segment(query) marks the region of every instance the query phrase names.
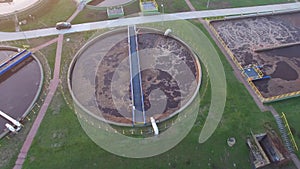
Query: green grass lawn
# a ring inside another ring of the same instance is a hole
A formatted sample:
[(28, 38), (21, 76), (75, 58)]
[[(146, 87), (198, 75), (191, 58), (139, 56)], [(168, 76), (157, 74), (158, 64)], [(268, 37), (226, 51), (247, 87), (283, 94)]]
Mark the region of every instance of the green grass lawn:
[[(132, 159), (120, 157), (107, 152), (92, 142), (82, 129), (73, 110), (68, 106), (62, 96), (60, 88), (56, 93), (35, 138), (24, 165), (23, 169), (51, 169), (55, 168), (78, 169), (93, 169), (106, 168), (113, 169), (124, 168), (137, 169), (142, 168), (153, 169), (160, 168), (165, 169), (169, 168), (216, 169), (231, 169), (235, 163), (238, 169), (250, 169), (249, 154), (246, 146), (245, 141), (251, 130), (255, 133), (262, 132), (264, 123), (269, 122), (276, 127), (273, 117), (270, 112), (260, 112), (249, 93), (241, 83), (235, 77), (232, 69), (219, 49), (217, 50), (224, 66), (227, 82), (227, 100), (224, 115), (216, 131), (208, 141), (203, 144), (198, 143), (199, 134), (207, 115), (211, 97), (209, 84), (207, 90), (204, 90), (205, 83), (210, 83), (204, 70), (202, 85), (199, 93), (203, 96), (199, 106), (201, 110), (193, 127), (185, 139), (180, 142), (176, 147), (160, 155), (154, 157), (142, 159)], [(299, 123), (296, 123), (300, 113), (299, 98), (280, 102), (274, 103), (274, 107), (279, 111), (285, 111), (291, 126), (295, 129), (295, 137), (299, 144), (300, 138)], [(64, 11), (65, 7), (52, 9), (54, 13), (49, 16), (42, 16), (39, 20), (49, 26), (53, 26), (58, 19), (67, 19), (74, 10), (74, 6), (70, 5), (69, 10)], [(184, 1), (170, 0), (165, 2), (165, 13), (189, 10)], [(51, 68), (53, 69), (56, 44), (54, 44), (41, 52), (45, 53), (49, 53), (48, 61)], [(82, 23), (86, 17), (87, 13), (95, 14), (95, 19), (99, 19), (96, 12), (88, 11), (77, 18), (74, 22)], [(237, 141), (236, 145), (231, 148), (227, 146), (226, 141), (227, 137), (235, 137)], [(63, 52), (72, 55), (77, 51), (70, 45), (66, 45)], [(258, 3), (258, 1), (240, 1), (238, 5), (244, 6), (248, 4), (253, 5)], [(78, 41), (81, 39), (87, 40), (90, 33), (80, 33), (73, 36), (83, 36)], [(65, 4), (71, 4), (70, 0), (60, 0), (53, 6)], [(39, 23), (22, 29), (29, 29), (43, 27), (44, 24)], [(13, 158), (4, 169), (8, 169), (12, 168), (16, 158)], [(195, 23), (207, 36), (209, 35), (201, 24)], [(259, 3), (275, 3), (281, 0), (267, 0)], [(229, 1), (232, 6), (237, 6), (237, 1)], [(198, 7), (194, 4), (197, 9), (201, 9), (206, 6), (205, 2), (202, 7)], [(71, 43), (76, 43), (76, 41), (72, 42), (73, 39), (71, 35)], [(62, 92), (68, 92), (65, 87)], [(195, 0), (192, 3), (200, 2)], [(213, 41), (215, 48), (217, 48)]]
[(106, 20), (108, 19), (107, 14), (105, 10), (97, 10), (85, 8), (85, 9), (80, 12), (72, 22), (72, 24), (76, 24), (83, 23), (99, 21)]
[[(72, 23), (75, 24), (99, 21), (108, 20), (108, 18), (106, 10), (99, 10), (87, 8), (86, 8), (82, 11), (81, 11), (73, 21)], [(125, 16), (137, 15), (140, 11), (139, 5), (139, 1), (135, 1), (135, 2), (130, 3), (127, 5), (123, 6), (123, 8)]]
[[(300, 99), (299, 97), (297, 98), (290, 99), (283, 101), (277, 102), (272, 104), (274, 107), (278, 112), (279, 113), (283, 112), (285, 113), (290, 126), (297, 144), (299, 149), (300, 147), (300, 122), (299, 124), (300, 116), (300, 106), (299, 101), (300, 103)], [(300, 157), (300, 149), (299, 151), (295, 153)]]
[(281, 3), (294, 2), (296, 1), (289, 0), (190, 0), (194, 7), (198, 10), (202, 10), (207, 9), (207, 2), (209, 1), (209, 4), (208, 9), (219, 9), (233, 7), (241, 7), (252, 6), (261, 5), (274, 4)]
[[(19, 22), (25, 20), (28, 22), (24, 25), (20, 26), (21, 30), (25, 31), (26, 30), (38, 29), (43, 28), (50, 27), (54, 27), (57, 22), (62, 21), (66, 21), (73, 13), (76, 9), (76, 3), (72, 0), (44, 0), (36, 7), (31, 9), (24, 12), (22, 12), (18, 14), (18, 18)], [(7, 20), (3, 20), (0, 25), (0, 31), (7, 31), (11, 32), (15, 31), (14, 17), (8, 17)], [(30, 15), (34, 16), (34, 19), (28, 16)]]
[[(106, 20), (108, 19), (107, 15), (106, 10), (98, 10), (86, 8), (74, 19), (75, 20), (71, 23), (75, 24), (88, 22), (92, 22)], [(166, 0), (168, 1), (164, 1), (164, 12), (167, 13), (181, 12), (185, 11), (189, 11), (189, 9), (185, 2), (186, 1), (180, 0)], [(135, 2), (129, 4), (123, 7), (125, 15), (125, 17), (137, 16), (140, 12), (139, 1), (135, 1)], [(159, 11), (162, 11), (161, 6), (162, 1), (157, 1), (157, 2), (159, 6)]]
[[(95, 145), (82, 130), (74, 113), (65, 102), (60, 93), (57, 93), (49, 108), (31, 148), (23, 168), (33, 169), (72, 168), (87, 168), (91, 169), (106, 168), (201, 168), (232, 168), (234, 162), (239, 169), (247, 169), (251, 167), (248, 158), (248, 151), (245, 142), (246, 137), (249, 135), (250, 130), (257, 132), (263, 131), (263, 123), (270, 122), (275, 125), (273, 118), (269, 112), (261, 113), (243, 85), (237, 81), (232, 72), (232, 69), (219, 50), (218, 50), (225, 68), (226, 75), (228, 86), (227, 91), (228, 93), (226, 105), (222, 120), (213, 136), (203, 144), (198, 144), (198, 137), (207, 113), (210, 102), (210, 89), (207, 90), (200, 104), (201, 111), (193, 128), (185, 139), (173, 149), (158, 156), (144, 159), (130, 159), (117, 156), (109, 153)], [(226, 145), (226, 138), (234, 136), (237, 140), (237, 144), (231, 148)], [(207, 79), (204, 72), (203, 84), (207, 83)], [(198, 25), (201, 29), (205, 29), (202, 26)]]
[(0, 31), (7, 32), (14, 32), (15, 30), (15, 23), (11, 20), (4, 20), (6, 21), (2, 21), (0, 24)]
[(140, 12), (140, 10), (139, 1), (137, 0), (133, 2), (128, 4), (129, 5), (125, 5), (123, 8), (125, 16), (136, 15)]
[(56, 55), (56, 51), (57, 43), (53, 43), (55, 44), (50, 45), (47, 47), (39, 51), (42, 53), (47, 55), (44, 56), (47, 58), (47, 59), (49, 66), (51, 70), (51, 78), (52, 80), (54, 69), (55, 59)]
[(55, 27), (55, 24), (60, 21), (66, 21), (73, 13), (76, 9), (76, 5), (74, 1), (72, 0), (55, 0), (51, 1), (47, 0), (46, 3), (45, 7), (41, 9), (35, 10), (31, 13), (35, 18), (36, 19), (31, 19), (26, 15), (20, 14), (19, 19), (20, 20), (25, 19), (29, 22), (25, 25), (22, 25), (21, 28), (23, 30), (27, 30), (43, 28), (48, 27)]
[[(6, 137), (0, 140), (0, 157), (1, 159), (0, 164), (1, 162), (0, 168), (3, 169), (12, 169), (18, 156), (19, 150), (20, 150), (30, 129), (34, 121), (32, 120), (28, 121), (26, 118), (26, 122), (22, 122), (27, 126), (26, 128), (22, 128), (22, 132), (18, 133), (17, 135), (13, 134), (10, 134)], [(32, 113), (27, 116), (31, 119), (35, 119), (35, 118), (37, 114)]]
[(157, 1), (157, 2), (159, 6), (159, 11), (161, 11), (162, 13), (161, 5), (163, 2), (164, 8), (164, 12), (167, 13), (172, 13), (179, 12), (190, 11), (189, 7), (187, 5), (184, 0), (160, 0), (162, 1)]
[[(42, 38), (37, 38), (26, 40), (22, 40), (6, 42), (2, 45), (14, 46), (15, 47), (24, 48), (23, 45), (28, 45), (30, 50), (33, 48), (37, 47), (44, 43), (46, 43), (51, 40), (57, 37), (58, 36), (50, 36)], [(55, 60), (56, 50), (57, 43), (53, 43), (53, 44), (46, 47), (35, 53), (35, 55), (37, 55), (42, 54), (47, 60), (49, 66), (51, 70), (51, 75), (53, 75), (54, 67)]]
[[(171, 150), (159, 156), (145, 159), (128, 159), (116, 156), (106, 152), (93, 143), (85, 134), (82, 130), (73, 112), (66, 104), (59, 93), (57, 93), (50, 107), (40, 128), (28, 155), (24, 168), (37, 169), (42, 168), (46, 169), (57, 168), (132, 168), (139, 168), (143, 167), (150, 168), (172, 168), (176, 166), (176, 168), (208, 168), (208, 162), (214, 168), (220, 168), (223, 166), (231, 166), (235, 163), (242, 168), (249, 168), (248, 158), (248, 152), (244, 141), (251, 127), (255, 131), (259, 131), (262, 124), (266, 121), (272, 120), (268, 113), (260, 113), (255, 106), (249, 107), (254, 111), (248, 112), (234, 111), (233, 107), (238, 106), (242, 103), (231, 101), (232, 105), (226, 107), (226, 112), (223, 120), (216, 133), (204, 144), (198, 144), (199, 131), (201, 125), (195, 125), (193, 129), (187, 137), (177, 146)], [(226, 144), (226, 140), (229, 136), (233, 136), (237, 138), (238, 142), (235, 147), (229, 148)], [(251, 99), (246, 96), (245, 99), (251, 103)], [(202, 120), (200, 116), (196, 123), (200, 123)], [(254, 115), (260, 116), (259, 121)], [(233, 130), (238, 127), (241, 130)], [(243, 124), (239, 123), (242, 118)], [(237, 88), (244, 88), (241, 85)]]

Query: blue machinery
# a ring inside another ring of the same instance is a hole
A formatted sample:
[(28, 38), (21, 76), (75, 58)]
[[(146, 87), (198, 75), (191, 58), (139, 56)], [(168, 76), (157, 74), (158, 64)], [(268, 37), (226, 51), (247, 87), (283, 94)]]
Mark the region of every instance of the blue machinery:
[(31, 52), (26, 50), (27, 49), (25, 49), (20, 52), (16, 54), (11, 56), (7, 59), (3, 61), (0, 62), (0, 75), (2, 75), (9, 70), (24, 60), (30, 56), (31, 56)]
[(266, 75), (265, 76), (261, 70), (262, 66), (250, 65), (246, 67), (243, 70), (243, 74), (246, 75), (248, 81), (252, 81), (264, 79), (268, 79), (272, 77)]
[(138, 46), (136, 31), (136, 27), (135, 25), (133, 26), (128, 26), (128, 36), (129, 52), (130, 72), (131, 91), (132, 103), (132, 119), (133, 125), (138, 124), (146, 124), (146, 120), (144, 108), (144, 102), (143, 95), (141, 78), (140, 67), (139, 59)]

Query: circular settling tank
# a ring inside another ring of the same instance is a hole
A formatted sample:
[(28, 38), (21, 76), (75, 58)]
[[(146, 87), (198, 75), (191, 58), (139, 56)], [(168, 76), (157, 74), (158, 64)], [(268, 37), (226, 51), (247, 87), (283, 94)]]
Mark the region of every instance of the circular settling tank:
[[(38, 60), (32, 55), (23, 61), (18, 64), (11, 69), (0, 76), (0, 91), (1, 95), (0, 100), (0, 110), (4, 112), (11, 117), (17, 120), (22, 120), (26, 116), (30, 109), (33, 105), (37, 98), (41, 89), (43, 77), (42, 68)], [(0, 47), (0, 59), (1, 63), (11, 56), (18, 53), (18, 48), (10, 47)], [(1, 116), (0, 117), (0, 130), (2, 131), (6, 130), (5, 123), (8, 123), (12, 125), (11, 122)]]
[(131, 126), (133, 122), (133, 115), (131, 78), (137, 76), (141, 76), (141, 85), (144, 102), (144, 107), (146, 123), (150, 124), (150, 117), (154, 117), (158, 121), (163, 121), (172, 117), (180, 112), (191, 103), (199, 89), (201, 78), (201, 68), (197, 58), (187, 45), (178, 38), (171, 36), (163, 36), (164, 32), (146, 28), (137, 28), (137, 48), (139, 57), (140, 73), (132, 76), (129, 57), (130, 55), (127, 29), (120, 29), (108, 32), (97, 37), (86, 44), (77, 54), (71, 64), (69, 71), (69, 88), (76, 106), (78, 106), (90, 115), (96, 118), (109, 123), (124, 126)]

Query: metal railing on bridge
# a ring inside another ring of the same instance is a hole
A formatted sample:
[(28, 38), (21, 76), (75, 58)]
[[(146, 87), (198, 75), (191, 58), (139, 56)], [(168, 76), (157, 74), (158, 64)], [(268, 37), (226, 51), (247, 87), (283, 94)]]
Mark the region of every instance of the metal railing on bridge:
[(146, 124), (146, 120), (144, 108), (144, 102), (143, 95), (142, 84), (139, 59), (138, 46), (136, 31), (136, 27), (135, 25), (133, 26), (128, 26), (128, 38), (129, 52), (130, 72), (131, 91), (132, 103), (132, 119), (133, 125), (140, 124)]

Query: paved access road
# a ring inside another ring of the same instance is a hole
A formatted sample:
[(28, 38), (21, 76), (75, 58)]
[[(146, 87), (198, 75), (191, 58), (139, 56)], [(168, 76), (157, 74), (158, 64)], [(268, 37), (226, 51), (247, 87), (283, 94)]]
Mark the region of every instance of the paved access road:
[(300, 10), (300, 2), (295, 2), (297, 3), (292, 3), (271, 5), (237, 8), (221, 9), (215, 10), (211, 10), (197, 11), (176, 13), (160, 15), (147, 16), (143, 16), (128, 18), (124, 18), (120, 19), (95, 22), (81, 24), (73, 25), (71, 29), (65, 30), (57, 30), (54, 28), (50, 28), (35, 30), (20, 32), (10, 32), (12, 33), (4, 32), (0, 32), (0, 41), (8, 41), (34, 38), (62, 34), (79, 32), (93, 30), (105, 28), (109, 28), (139, 24), (148, 23), (164, 21), (169, 21), (183, 19), (191, 19), (209, 17), (224, 16), (239, 15), (244, 14), (242, 15), (262, 13), (280, 12), (292, 10)]

